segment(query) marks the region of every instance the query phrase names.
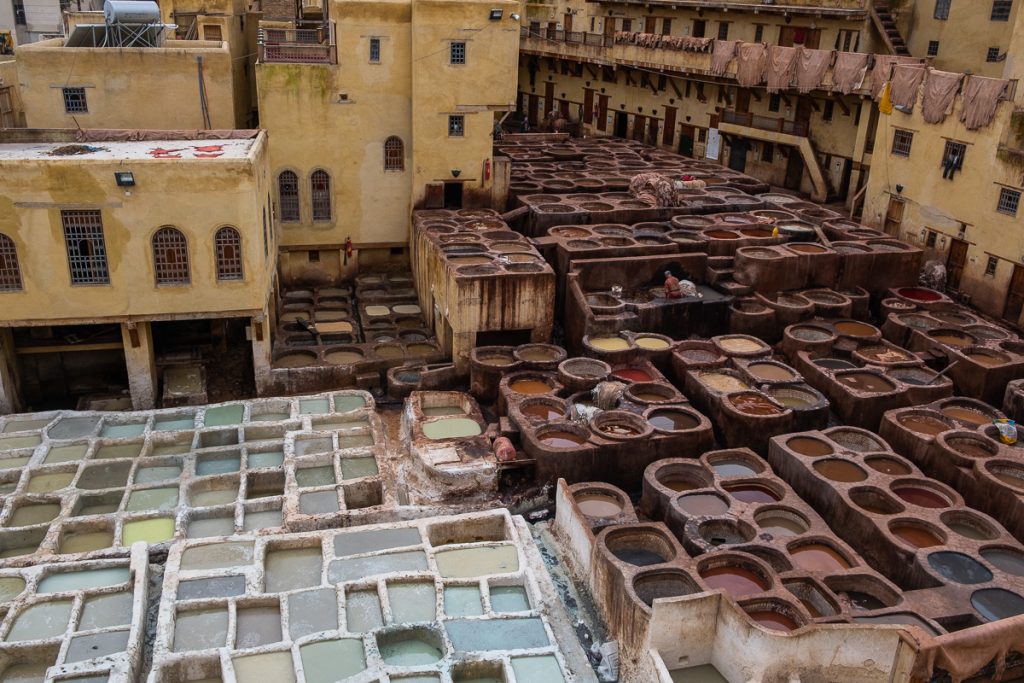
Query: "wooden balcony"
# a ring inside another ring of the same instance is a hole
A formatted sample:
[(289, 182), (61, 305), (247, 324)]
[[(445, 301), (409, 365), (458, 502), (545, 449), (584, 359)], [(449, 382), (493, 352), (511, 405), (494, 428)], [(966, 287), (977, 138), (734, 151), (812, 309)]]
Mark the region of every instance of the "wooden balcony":
[(328, 26), (316, 29), (276, 28), (260, 28), (259, 61), (263, 63), (295, 63), (318, 64), (337, 64), (336, 48)]

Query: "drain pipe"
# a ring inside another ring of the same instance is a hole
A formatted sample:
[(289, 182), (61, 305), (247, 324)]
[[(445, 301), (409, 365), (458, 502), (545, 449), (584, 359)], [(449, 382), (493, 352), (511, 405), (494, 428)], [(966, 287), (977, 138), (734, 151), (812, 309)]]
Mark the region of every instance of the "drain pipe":
[(199, 96), (202, 120), (205, 129), (211, 129), (212, 125), (209, 113), (204, 76), (203, 65), (204, 57), (200, 54), (197, 58), (197, 65)]

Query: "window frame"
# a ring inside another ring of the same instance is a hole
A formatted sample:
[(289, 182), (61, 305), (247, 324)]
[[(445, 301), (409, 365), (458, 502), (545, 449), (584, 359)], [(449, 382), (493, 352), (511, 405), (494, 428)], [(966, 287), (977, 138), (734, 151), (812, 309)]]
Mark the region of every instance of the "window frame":
[[(301, 223), (301, 193), (298, 173), (290, 169), (284, 169), (277, 174), (277, 185), (278, 203), (280, 214), (279, 220), (283, 223)], [(289, 182), (293, 182), (294, 188), (286, 197), (282, 181), (286, 173), (289, 177)]]
[(999, 258), (992, 255), (988, 255), (984, 275), (986, 277), (990, 277), (994, 278), (998, 268)]
[(933, 18), (937, 20), (948, 20), (952, 0), (935, 0), (935, 4), (933, 14)]
[(384, 140), (383, 152), (384, 172), (404, 172), (405, 168), (404, 161), (404, 143), (399, 136), (390, 136)]
[(449, 42), (449, 65), (454, 66), (465, 66), (467, 63), (467, 41), (453, 41), (455, 40)]
[(993, 0), (990, 16), (990, 21), (1009, 21), (1012, 11), (1012, 0)]
[[(70, 281), (71, 286), (110, 286), (109, 260), (107, 256), (102, 216), (102, 211), (98, 209), (72, 209), (60, 211), (65, 244), (65, 250), (68, 261)], [(89, 241), (91, 254), (82, 255), (79, 250), (83, 241)], [(78, 241), (72, 252), (72, 240)]]
[[(242, 254), (242, 243), (240, 231), (233, 226), (227, 225), (219, 227), (214, 236), (214, 247), (216, 278), (217, 282), (233, 282), (244, 281), (244, 260)], [(229, 247), (235, 250), (233, 258), (225, 255), (224, 250)]]
[[(998, 213), (1015, 217), (1017, 216), (1020, 208), (1021, 191), (1011, 188), (1001, 186), (996, 209)], [(1012, 211), (1008, 209), (1012, 203)]]
[(719, 21), (718, 31), (717, 35), (719, 40), (728, 40), (729, 31), (731, 22), (725, 21)]
[[(895, 129), (893, 133), (893, 137), (890, 154), (894, 156), (899, 156), (905, 158), (909, 158), (911, 153), (914, 135), (912, 131), (901, 129)], [(905, 140), (905, 150), (903, 143)]]
[(930, 57), (934, 57), (938, 55), (940, 43), (938, 40), (929, 40), (927, 46), (926, 51), (926, 55)]
[(369, 38), (368, 61), (372, 64), (377, 64), (381, 63), (381, 40), (378, 36)]
[(995, 63), (999, 62), (1000, 49), (997, 45), (993, 47), (988, 47), (986, 51), (986, 63)]
[(79, 114), (88, 113), (88, 101), (85, 87), (67, 86), (61, 88), (65, 114)]
[(950, 158), (956, 151), (960, 151), (960, 160), (957, 165), (955, 170), (958, 171), (962, 170), (968, 148), (967, 144), (956, 140), (946, 139), (944, 146), (941, 160), (941, 164), (944, 168)]
[[(187, 236), (179, 229), (170, 225), (165, 225), (157, 229), (152, 235), (150, 240), (153, 263), (155, 285), (159, 287), (168, 286), (185, 286), (191, 284), (190, 260)], [(182, 258), (178, 261), (168, 261), (166, 257), (168, 253), (175, 253)], [(180, 243), (174, 244), (170, 240), (180, 238)], [(157, 243), (163, 236), (164, 244)]]
[[(327, 223), (333, 221), (332, 181), (331, 174), (323, 168), (317, 168), (312, 171), (309, 178), (311, 209), (311, 220), (316, 223)], [(322, 186), (318, 188), (317, 184), (318, 180), (323, 180)]]
[(447, 127), (448, 131), (448, 137), (465, 137), (465, 116), (461, 114), (449, 114)]
[(18, 256), (17, 247), (12, 237), (0, 232), (0, 292), (8, 292), (23, 291), (24, 285), (21, 273), (20, 261)]

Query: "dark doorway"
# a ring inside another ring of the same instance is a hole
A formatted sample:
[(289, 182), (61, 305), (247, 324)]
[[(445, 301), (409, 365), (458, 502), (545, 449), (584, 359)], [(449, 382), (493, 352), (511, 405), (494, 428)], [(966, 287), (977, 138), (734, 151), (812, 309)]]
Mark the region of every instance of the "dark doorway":
[(693, 27), (693, 37), (705, 37), (706, 27), (706, 20), (694, 20)]
[(659, 133), (659, 120), (651, 117), (649, 120), (647, 134), (647, 145), (656, 146), (660, 143), (658, 139)]
[(628, 131), (628, 115), (624, 112), (616, 112), (615, 116), (613, 136), (626, 139)]
[(733, 170), (744, 172), (750, 144), (748, 139), (734, 137), (730, 139), (730, 153), (728, 167)]
[(694, 149), (695, 130), (694, 126), (686, 125), (681, 125), (680, 130), (679, 153), (682, 155), (692, 157)]
[(463, 198), (463, 184), (459, 182), (446, 182), (444, 185), (444, 209), (461, 209)]
[(946, 265), (947, 271), (947, 288), (959, 291), (964, 267), (966, 262), (969, 243), (952, 237)]
[(1004, 319), (1012, 324), (1016, 325), (1024, 309), (1024, 268), (1020, 265), (1015, 265), (1009, 286), (1003, 316)]
[(795, 148), (790, 148), (788, 157), (785, 182), (785, 187), (791, 190), (800, 191), (804, 169), (804, 164), (802, 156), (799, 150)]
[(665, 117), (662, 143), (666, 146), (672, 148), (674, 141), (674, 137), (676, 122), (676, 116), (677, 110), (673, 107), (665, 107)]
[(639, 115), (634, 115), (633, 139), (636, 141), (641, 142), (645, 141), (646, 117)]

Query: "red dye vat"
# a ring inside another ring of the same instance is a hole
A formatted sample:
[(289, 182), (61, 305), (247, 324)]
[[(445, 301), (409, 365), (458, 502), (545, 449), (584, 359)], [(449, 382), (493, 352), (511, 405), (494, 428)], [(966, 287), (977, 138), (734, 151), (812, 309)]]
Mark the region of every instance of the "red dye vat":
[(944, 497), (927, 489), (915, 487), (900, 487), (892, 490), (895, 494), (904, 500), (912, 504), (927, 508), (944, 508), (949, 506), (950, 502)]
[(748, 503), (762, 503), (775, 502), (780, 499), (776, 493), (770, 489), (766, 487), (754, 484), (725, 487), (730, 495), (740, 501)]
[(783, 614), (773, 611), (750, 611), (748, 616), (761, 626), (769, 629), (786, 632), (794, 630), (800, 626), (794, 620)]
[(914, 300), (926, 302), (933, 302), (942, 299), (939, 293), (927, 289), (910, 287), (897, 290), (901, 296)]
[(650, 374), (642, 370), (633, 368), (623, 368), (612, 371), (612, 375), (617, 378), (635, 382), (650, 382), (653, 378)]
[(768, 585), (762, 578), (752, 571), (739, 567), (724, 566), (703, 571), (701, 576), (710, 589), (722, 588), (733, 598), (759, 593), (768, 589)]

